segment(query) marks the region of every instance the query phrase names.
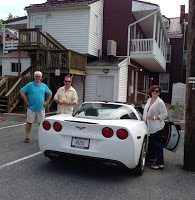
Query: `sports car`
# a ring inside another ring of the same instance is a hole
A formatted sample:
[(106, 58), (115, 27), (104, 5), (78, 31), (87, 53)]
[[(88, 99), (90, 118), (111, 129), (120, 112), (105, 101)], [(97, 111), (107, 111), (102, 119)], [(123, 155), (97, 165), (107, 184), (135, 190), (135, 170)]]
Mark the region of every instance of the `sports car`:
[[(57, 160), (69, 156), (75, 156), (91, 158), (103, 160), (107, 162), (116, 163), (124, 166), (129, 169), (133, 169), (134, 174), (140, 175), (144, 172), (148, 140), (149, 135), (146, 124), (142, 121), (140, 108), (136, 106), (123, 103), (111, 102), (97, 102), (93, 101), (91, 102), (85, 102), (71, 115), (62, 114), (58, 115), (54, 115), (44, 119), (40, 124), (38, 138), (39, 136), (39, 145), (42, 152), (52, 160)], [(171, 143), (171, 149), (175, 150), (179, 140), (175, 146), (172, 138), (170, 143), (168, 140), (164, 141), (166, 146)], [(169, 132), (172, 132), (169, 127), (166, 131), (166, 138), (171, 138)], [(175, 131), (179, 139), (179, 131)]]

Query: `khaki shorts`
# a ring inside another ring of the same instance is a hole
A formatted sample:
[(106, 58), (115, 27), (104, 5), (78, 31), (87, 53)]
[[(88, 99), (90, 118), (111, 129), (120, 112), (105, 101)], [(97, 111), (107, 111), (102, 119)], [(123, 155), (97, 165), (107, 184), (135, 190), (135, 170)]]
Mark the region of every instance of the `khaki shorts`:
[(40, 123), (45, 117), (45, 110), (39, 111), (34, 111), (27, 109), (27, 122), (30, 123), (34, 123), (36, 120), (36, 123)]

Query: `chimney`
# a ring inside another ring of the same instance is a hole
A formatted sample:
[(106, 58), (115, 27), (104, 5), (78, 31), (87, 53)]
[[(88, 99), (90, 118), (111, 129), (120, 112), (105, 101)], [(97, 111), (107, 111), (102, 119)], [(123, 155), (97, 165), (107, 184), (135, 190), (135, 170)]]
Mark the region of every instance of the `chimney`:
[(185, 17), (185, 5), (181, 5), (180, 10), (180, 23), (184, 21)]

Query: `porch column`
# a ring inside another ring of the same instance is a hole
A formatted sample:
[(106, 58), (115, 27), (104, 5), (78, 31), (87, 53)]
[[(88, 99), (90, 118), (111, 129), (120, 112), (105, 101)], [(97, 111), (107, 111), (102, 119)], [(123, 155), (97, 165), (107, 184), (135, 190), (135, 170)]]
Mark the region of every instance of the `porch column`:
[(18, 77), (20, 77), (21, 66), (20, 62), (21, 64), (20, 59), (20, 50), (18, 50)]
[(165, 44), (165, 58), (167, 61), (167, 41)]
[(154, 16), (154, 20), (153, 31), (153, 52), (154, 50), (155, 45), (154, 47), (155, 43), (156, 27), (156, 23), (157, 15), (155, 12)]
[(136, 23), (134, 26), (134, 39), (138, 39), (136, 37)]
[(159, 48), (160, 46), (159, 42), (160, 40), (159, 41), (160, 35), (160, 21), (158, 21), (158, 25), (157, 36), (157, 44)]
[[(130, 42), (131, 35), (130, 31), (131, 29), (130, 28), (132, 27), (128, 26), (128, 35), (127, 42), (128, 40), (127, 49), (127, 54), (128, 58), (130, 55), (130, 45), (131, 47)], [(130, 60), (131, 59), (129, 59), (129, 60)], [(129, 62), (130, 64), (130, 61)]]
[(5, 53), (5, 25), (3, 25), (3, 56)]
[(164, 47), (164, 55), (166, 58), (166, 52), (167, 46), (167, 42), (165, 40)]
[(163, 39), (162, 43), (163, 41), (162, 46), (162, 53), (164, 57), (164, 53), (165, 43), (165, 39), (163, 35)]
[(161, 28), (160, 39), (160, 49), (162, 53), (162, 30)]

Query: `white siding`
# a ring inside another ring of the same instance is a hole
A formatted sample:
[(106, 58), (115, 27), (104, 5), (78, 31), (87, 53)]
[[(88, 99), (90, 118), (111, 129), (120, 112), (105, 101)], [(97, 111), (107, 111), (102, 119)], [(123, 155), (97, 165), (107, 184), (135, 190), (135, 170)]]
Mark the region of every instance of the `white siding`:
[(109, 68), (109, 66), (105, 66), (106, 69), (109, 69), (109, 73), (107, 74), (103, 73), (102, 69), (93, 69), (95, 70), (89, 69), (87, 71), (86, 82), (85, 99), (87, 101), (93, 100), (97, 100), (98, 81), (100, 75), (101, 76), (113, 76), (114, 78), (114, 83), (113, 87), (114, 91), (113, 97), (113, 101), (118, 101), (118, 68), (114, 69)]
[(85, 96), (85, 101), (96, 100), (97, 98), (97, 80), (98, 76), (95, 74), (91, 74), (89, 73), (86, 77), (86, 81)]
[[(69, 8), (48, 10), (42, 11), (30, 12), (29, 16), (29, 27), (34, 29), (34, 24), (33, 20), (35, 16), (39, 16), (42, 15), (46, 16), (45, 20), (46, 25), (45, 31), (52, 35), (54, 38), (67, 48), (84, 54), (90, 54), (98, 57), (98, 49), (102, 50), (101, 49), (102, 43), (102, 14), (103, 16), (102, 7), (102, 0), (100, 2), (96, 2), (90, 5), (90, 7), (80, 8)], [(98, 34), (94, 34), (94, 15), (98, 15), (99, 20), (98, 21)]]
[[(84, 9), (66, 9), (45, 11), (46, 19), (46, 32), (47, 32), (53, 36), (54, 38), (68, 49), (74, 50), (81, 53), (87, 53), (88, 46), (89, 28), (89, 10), (91, 10), (86, 8)], [(33, 27), (33, 23), (32, 18), (36, 15), (44, 14), (43, 13), (43, 11), (38, 13), (39, 12), (33, 13), (31, 15), (30, 23), (30, 27)]]
[(78, 10), (69, 10), (54, 12), (52, 12), (51, 16), (47, 18), (47, 32), (49, 33), (57, 40), (63, 45), (67, 48), (82, 53), (87, 53), (88, 45), (88, 39), (89, 35), (88, 34), (89, 14), (89, 9), (80, 9)]
[(78, 108), (78, 107), (82, 102), (83, 104), (83, 82), (80, 76), (78, 76), (74, 75), (73, 78), (73, 83), (72, 85), (77, 92), (78, 96), (78, 105), (76, 105), (75, 104), (74, 109)]
[(127, 96), (127, 89), (128, 73), (128, 61), (127, 59), (125, 60), (121, 63), (119, 64), (120, 68), (119, 75), (118, 93), (119, 97), (118, 95), (118, 101), (122, 102), (126, 102)]
[[(91, 5), (90, 20), (90, 24), (89, 41), (89, 54), (96, 56), (98, 56), (98, 49), (101, 53), (102, 51), (102, 39), (103, 21), (103, 1), (101, 0)], [(94, 31), (95, 25), (94, 23), (95, 17), (96, 14), (98, 17), (97, 33), (95, 33), (95, 29)]]
[[(11, 67), (12, 67), (11, 63), (18, 63), (18, 58), (3, 58), (2, 61), (2, 76), (9, 75), (18, 76), (18, 72), (11, 72)], [(30, 65), (31, 59), (29, 58), (21, 58), (21, 73), (29, 67), (30, 67)]]

